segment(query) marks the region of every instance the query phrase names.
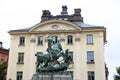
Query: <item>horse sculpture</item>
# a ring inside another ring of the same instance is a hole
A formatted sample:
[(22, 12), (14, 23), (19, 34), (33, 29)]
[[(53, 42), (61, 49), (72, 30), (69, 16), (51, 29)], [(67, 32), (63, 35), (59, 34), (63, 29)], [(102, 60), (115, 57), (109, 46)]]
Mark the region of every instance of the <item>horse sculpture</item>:
[[(37, 62), (36, 71), (37, 73), (44, 72), (57, 72), (55, 71), (59, 72), (57, 71), (63, 71), (67, 69), (68, 67), (68, 66), (72, 60), (72, 57), (68, 55), (69, 51), (67, 48), (65, 52), (64, 52), (61, 45), (59, 41), (57, 43), (53, 44), (53, 40), (51, 36), (48, 36), (47, 41), (48, 39), (48, 46), (47, 51), (48, 53), (47, 54), (39, 53), (35, 54), (36, 57), (37, 55)], [(61, 57), (64, 59), (62, 61), (64, 62), (61, 62), (57, 60)]]

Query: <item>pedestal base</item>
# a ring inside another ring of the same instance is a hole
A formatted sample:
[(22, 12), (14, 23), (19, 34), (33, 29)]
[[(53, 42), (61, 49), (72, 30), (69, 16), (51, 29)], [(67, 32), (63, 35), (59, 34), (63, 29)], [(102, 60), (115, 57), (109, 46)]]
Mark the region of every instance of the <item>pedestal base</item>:
[(60, 73), (40, 73), (42, 74), (37, 74), (33, 75), (32, 80), (73, 80), (73, 75), (72, 74)]

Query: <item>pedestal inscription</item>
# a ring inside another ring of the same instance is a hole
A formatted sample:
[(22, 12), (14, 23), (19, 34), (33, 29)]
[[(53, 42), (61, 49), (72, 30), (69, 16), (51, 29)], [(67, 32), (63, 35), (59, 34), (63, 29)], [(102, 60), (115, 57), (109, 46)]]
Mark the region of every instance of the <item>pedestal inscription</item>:
[(60, 74), (62, 73), (44, 73), (40, 74), (39, 75), (37, 74), (32, 77), (32, 80), (73, 80), (73, 74), (68, 74), (64, 73)]

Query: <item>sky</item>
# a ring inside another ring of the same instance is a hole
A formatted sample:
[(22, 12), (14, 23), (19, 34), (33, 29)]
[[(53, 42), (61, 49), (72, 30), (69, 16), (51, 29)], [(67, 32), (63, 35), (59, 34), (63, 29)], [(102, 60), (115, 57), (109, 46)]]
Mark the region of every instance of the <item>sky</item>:
[(10, 46), (10, 36), (8, 32), (8, 31), (18, 29), (29, 27), (31, 27), (36, 24), (40, 22), (42, 13), (42, 10), (50, 10), (52, 15), (57, 15), (61, 13), (62, 9), (62, 5), (67, 5), (68, 9), (68, 14), (73, 14), (75, 8), (81, 8), (81, 13), (84, 19), (84, 23), (101, 26), (105, 26), (107, 30), (107, 44), (105, 44), (105, 61), (109, 70), (109, 80), (113, 80), (113, 75), (116, 74), (116, 67), (119, 67), (120, 65), (120, 43), (120, 35), (119, 37), (120, 31), (120, 0), (0, 0), (0, 41), (4, 42), (3, 43), (3, 47), (8, 49)]

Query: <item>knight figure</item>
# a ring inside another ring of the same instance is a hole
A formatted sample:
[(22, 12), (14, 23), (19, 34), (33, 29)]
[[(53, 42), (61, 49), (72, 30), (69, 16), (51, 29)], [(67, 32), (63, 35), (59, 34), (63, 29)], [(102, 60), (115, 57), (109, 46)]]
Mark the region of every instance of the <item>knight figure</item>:
[[(67, 69), (69, 65), (72, 61), (72, 57), (67, 54), (69, 54), (69, 50), (67, 48), (64, 53), (64, 50), (63, 52), (62, 46), (60, 42), (61, 41), (56, 41), (58, 42), (54, 43), (53, 38), (52, 36), (49, 36), (46, 38), (48, 42), (48, 47), (46, 51), (47, 51), (47, 54), (40, 53), (36, 53), (35, 55), (37, 58), (37, 60), (36, 73), (47, 72), (56, 72), (63, 71), (67, 70)], [(59, 62), (59, 58), (62, 58), (61, 62), (60, 60)]]

